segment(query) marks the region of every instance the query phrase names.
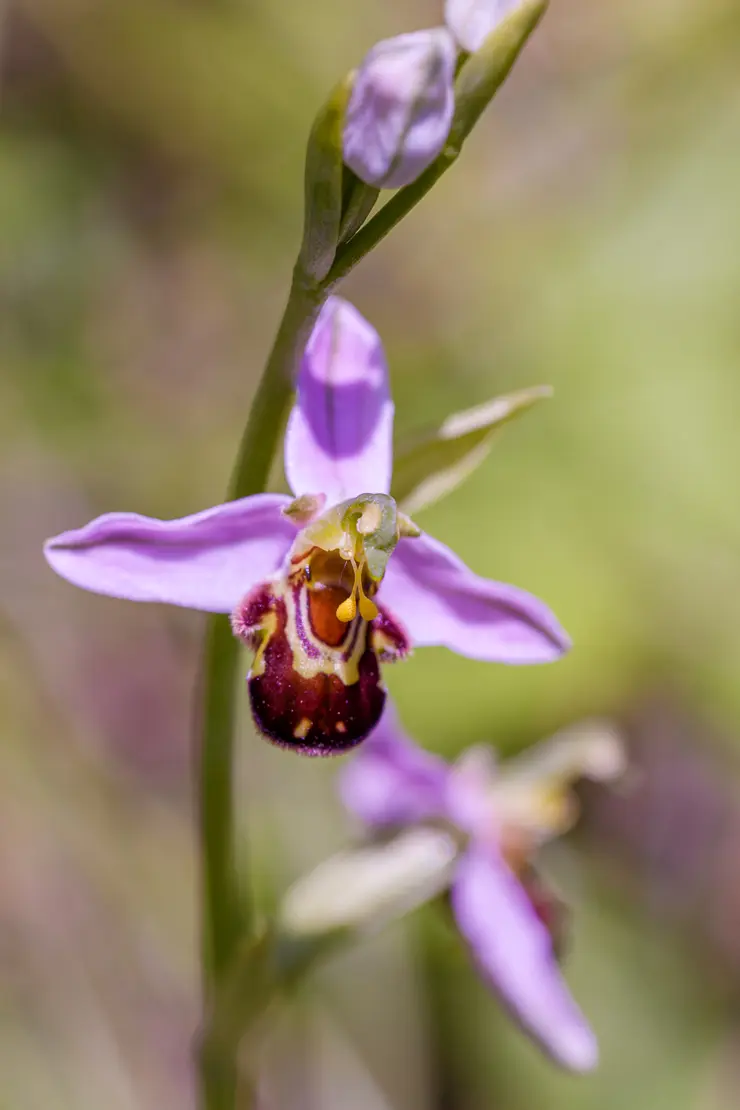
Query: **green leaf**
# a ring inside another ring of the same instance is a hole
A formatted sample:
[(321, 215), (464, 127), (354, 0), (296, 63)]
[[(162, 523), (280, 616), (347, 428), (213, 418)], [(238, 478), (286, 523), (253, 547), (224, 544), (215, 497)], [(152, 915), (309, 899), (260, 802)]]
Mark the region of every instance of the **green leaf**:
[(394, 465), (392, 495), (404, 512), (413, 514), (437, 501), (451, 492), (484, 461), (490, 449), (492, 437), (502, 426), (553, 393), (549, 386), (536, 386), (499, 397), (472, 408), (448, 417), (438, 429), (402, 453), (397, 453)]
[(343, 206), (343, 175), (342, 138), (344, 119), (351, 83), (349, 76), (337, 86), (315, 119), (308, 141), (305, 169), (305, 202), (303, 239), (299, 257), (299, 265), (303, 272), (319, 282), (326, 276), (333, 262), (339, 238)]
[(343, 201), (339, 233), (339, 242), (346, 242), (358, 231), (372, 211), (380, 193), (380, 189), (361, 181), (348, 166), (344, 166)]
[(469, 56), (461, 66), (455, 84), (455, 113), (447, 145), (457, 151), (507, 76), (528, 38), (539, 22), (547, 7), (547, 0), (524, 0), (490, 34), (479, 50)]

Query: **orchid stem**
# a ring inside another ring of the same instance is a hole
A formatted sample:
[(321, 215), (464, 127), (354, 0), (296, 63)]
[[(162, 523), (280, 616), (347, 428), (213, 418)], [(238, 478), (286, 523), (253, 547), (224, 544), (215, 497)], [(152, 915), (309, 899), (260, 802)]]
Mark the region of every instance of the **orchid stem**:
[(270, 354), (256, 392), (234, 466), (228, 492), (228, 499), (240, 498), (265, 491), (281, 431), (284, 414), (292, 395), (299, 362), (319, 311), (328, 294), (325, 289), (304, 279), (300, 271), (296, 270), (287, 304)]
[(459, 152), (452, 147), (447, 147), (425, 172), (410, 185), (398, 191), (355, 235), (339, 248), (326, 281), (332, 288), (347, 275), (423, 198), (438, 180), (455, 161)]
[[(236, 856), (233, 784), (234, 743), (239, 646), (224, 615), (210, 616), (205, 637), (199, 749), (199, 803), (202, 880), (202, 948), (204, 1008), (208, 1012), (239, 941), (253, 932), (253, 915), (248, 889), (240, 889)], [(326, 293), (296, 271), (285, 311), (253, 401), (228, 488), (227, 499), (236, 499), (262, 492), (267, 485), (286, 410), (292, 394), (296, 368)], [(236, 1104), (237, 1076), (235, 1047), (230, 1059), (220, 1057), (217, 1069), (199, 1060), (202, 1110), (233, 1110)]]

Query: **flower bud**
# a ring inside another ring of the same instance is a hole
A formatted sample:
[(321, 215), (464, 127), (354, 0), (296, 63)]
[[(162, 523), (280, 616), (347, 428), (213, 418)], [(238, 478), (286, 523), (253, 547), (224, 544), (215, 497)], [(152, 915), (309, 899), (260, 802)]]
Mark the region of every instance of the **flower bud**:
[(378, 187), (399, 188), (415, 180), (442, 150), (448, 135), (454, 110), (454, 92), (453, 85), (456, 51), (451, 35), (443, 27), (403, 35), (378, 43), (367, 54), (356, 75), (346, 114), (344, 133), (344, 161), (362, 181)]
[(457, 41), (463, 49), (471, 53), (477, 51), (491, 32), (502, 22), (504, 18), (518, 6), (520, 0), (446, 0), (445, 9), (445, 22)]

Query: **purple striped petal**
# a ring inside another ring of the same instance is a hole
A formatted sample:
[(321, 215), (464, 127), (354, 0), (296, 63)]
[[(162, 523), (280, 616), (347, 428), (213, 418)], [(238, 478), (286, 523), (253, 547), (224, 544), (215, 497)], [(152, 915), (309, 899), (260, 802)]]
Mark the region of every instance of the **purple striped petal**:
[(560, 974), (554, 955), (550, 934), (535, 912), (525, 891), (508, 868), (489, 848), (474, 844), (459, 862), (452, 890), (452, 907), (460, 930), (470, 946), (474, 960), (481, 974), (525, 1030), (561, 1065), (575, 1071), (591, 1070), (597, 1063), (598, 1049), (595, 1037), (572, 998)]
[(110, 513), (97, 518), (80, 529), (65, 532), (47, 541), (44, 550), (48, 562), (58, 574), (86, 590), (136, 601), (159, 602), (213, 612), (230, 612), (249, 590), (279, 567), (297, 533), (294, 525), (280, 513), (290, 499), (281, 495), (265, 494), (230, 502), (181, 519), (164, 521), (129, 513)]
[(287, 479), (295, 495), (325, 493), (330, 505), (366, 492), (387, 493), (391, 486), (393, 405), (390, 397), (387, 366), (380, 338), (375, 330), (352, 305), (338, 297), (330, 297), (320, 314), (305, 351), (297, 383), (298, 397), (288, 423), (285, 444), (285, 470)]
[(388, 700), (381, 720), (355, 756), (341, 772), (339, 782), (340, 795), (345, 806), (366, 824), (377, 827), (409, 824), (445, 814), (446, 788), (450, 771), (445, 761), (418, 747), (403, 734), (394, 707)]
[(427, 535), (412, 539), (401, 539), (391, 559), (381, 588), (380, 599), (406, 626), (414, 644), (421, 646), (442, 645), (464, 656), (485, 661), (518, 664), (545, 663), (557, 658), (570, 648), (570, 640), (548, 607), (534, 596), (513, 586), (482, 578), (470, 570), (449, 548)]

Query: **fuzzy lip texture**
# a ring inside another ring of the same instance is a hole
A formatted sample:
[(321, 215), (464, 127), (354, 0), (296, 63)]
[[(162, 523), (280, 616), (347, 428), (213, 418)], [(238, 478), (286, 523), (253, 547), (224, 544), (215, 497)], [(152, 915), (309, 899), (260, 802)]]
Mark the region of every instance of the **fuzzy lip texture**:
[(521, 882), (502, 855), (497, 837), (491, 833), (491, 806), (486, 795), (488, 770), (478, 765), (464, 771), (417, 747), (402, 731), (389, 703), (378, 725), (355, 758), (341, 771), (340, 788), (344, 805), (371, 828), (407, 827), (426, 821), (441, 821), (457, 829), (466, 846), (461, 851), (452, 881), (451, 900), (453, 913), (479, 973), (523, 1029), (559, 1064), (574, 1071), (586, 1071), (597, 1065), (598, 1049), (594, 1035), (570, 995), (558, 969), (551, 936)]
[[(48, 540), (44, 550), (49, 564), (60, 575), (79, 587), (114, 597), (182, 606), (217, 613), (232, 613), (249, 592), (264, 582), (284, 578), (289, 554), (300, 526), (283, 513), (292, 499), (279, 494), (260, 494), (219, 505), (177, 520), (160, 520), (124, 512), (107, 513), (86, 525)], [(384, 353), (378, 334), (350, 303), (332, 296), (323, 308), (304, 353), (297, 386), (297, 400), (290, 417), (285, 438), (285, 473), (295, 497), (324, 494), (327, 507), (364, 493), (387, 494), (391, 484), (393, 408)], [(477, 576), (444, 544), (424, 534), (416, 538), (400, 537), (376, 596), (380, 606), (407, 632), (410, 646), (442, 645), (462, 655), (485, 661), (518, 664), (544, 663), (558, 658), (569, 646), (569, 640), (546, 604), (520, 589)]]

